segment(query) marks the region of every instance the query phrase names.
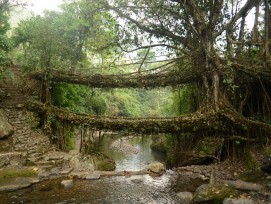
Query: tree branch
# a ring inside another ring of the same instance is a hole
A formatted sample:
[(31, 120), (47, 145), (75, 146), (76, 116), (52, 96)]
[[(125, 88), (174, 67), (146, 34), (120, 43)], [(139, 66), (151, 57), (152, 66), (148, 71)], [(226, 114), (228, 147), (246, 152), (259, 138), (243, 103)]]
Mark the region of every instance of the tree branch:
[(251, 9), (261, 1), (262, 0), (247, 0), (246, 4), (245, 4), (240, 10), (229, 22), (222, 26), (222, 27), (218, 32), (214, 33), (214, 36), (215, 38), (219, 36), (223, 32), (228, 29), (238, 20), (242, 17), (248, 16), (247, 15)]

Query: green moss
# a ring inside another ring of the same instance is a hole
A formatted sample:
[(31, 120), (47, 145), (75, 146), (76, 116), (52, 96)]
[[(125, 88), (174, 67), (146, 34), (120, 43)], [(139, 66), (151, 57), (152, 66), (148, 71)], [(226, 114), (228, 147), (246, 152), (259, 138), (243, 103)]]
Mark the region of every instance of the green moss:
[(265, 148), (264, 153), (267, 157), (268, 156), (271, 155), (271, 146), (269, 146)]
[(195, 194), (195, 201), (200, 202), (207, 202), (211, 201), (211, 203), (218, 204), (222, 204), (224, 199), (230, 197), (237, 197), (238, 195), (238, 191), (234, 188), (230, 186), (223, 184), (216, 184), (212, 185), (210, 184), (206, 184), (208, 185), (203, 185), (197, 189), (196, 193)]
[(116, 164), (114, 160), (102, 154), (97, 154), (94, 156), (94, 160), (95, 168), (96, 170), (105, 171), (111, 171), (115, 170), (116, 166)]
[(20, 177), (33, 177), (37, 176), (37, 172), (31, 169), (2, 169), (4, 170), (0, 170), (0, 180), (11, 178)]
[(240, 175), (239, 179), (247, 182), (257, 182), (264, 181), (266, 178), (265, 173), (261, 170), (259, 169), (261, 168), (256, 168), (258, 169), (253, 169), (249, 171), (247, 171)]
[(245, 149), (245, 163), (248, 169), (255, 169), (259, 167), (260, 167), (260, 165), (257, 161), (253, 154), (252, 153), (249, 149)]
[(68, 138), (67, 136), (67, 150), (69, 151), (75, 149), (75, 138), (73, 136), (69, 136)]
[(202, 157), (207, 156), (213, 155), (214, 156), (219, 149), (222, 148), (223, 143), (224, 145), (224, 140), (220, 138), (208, 138), (208, 137), (199, 141), (194, 149), (194, 152), (198, 154), (198, 155)]

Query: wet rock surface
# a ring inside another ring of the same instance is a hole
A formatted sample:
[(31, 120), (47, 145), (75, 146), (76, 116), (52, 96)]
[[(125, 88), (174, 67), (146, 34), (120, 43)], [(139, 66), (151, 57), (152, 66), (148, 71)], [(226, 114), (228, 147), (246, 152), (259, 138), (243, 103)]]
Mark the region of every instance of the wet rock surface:
[(179, 198), (182, 203), (187, 204), (192, 204), (193, 202), (193, 193), (189, 192), (179, 192), (176, 194), (178, 198)]
[[(271, 203), (271, 192), (268, 186), (270, 183), (268, 179), (270, 176), (265, 175), (263, 180), (257, 180), (254, 182), (248, 182), (241, 180), (235, 179), (226, 171), (222, 171), (220, 166), (208, 166), (205, 165), (201, 166), (194, 166), (180, 167), (175, 169), (178, 173), (178, 177), (175, 190), (178, 192), (182, 192), (187, 191), (193, 193), (193, 202), (200, 203), (212, 203), (216, 201), (220, 203), (227, 199), (233, 199), (226, 202), (235, 201), (232, 203), (242, 203), (245, 199), (252, 200), (248, 202), (257, 203), (267, 204)], [(255, 174), (254, 177), (259, 178)]]
[(61, 180), (61, 185), (65, 188), (69, 188), (73, 187), (74, 183), (73, 180), (63, 180), (62, 182)]

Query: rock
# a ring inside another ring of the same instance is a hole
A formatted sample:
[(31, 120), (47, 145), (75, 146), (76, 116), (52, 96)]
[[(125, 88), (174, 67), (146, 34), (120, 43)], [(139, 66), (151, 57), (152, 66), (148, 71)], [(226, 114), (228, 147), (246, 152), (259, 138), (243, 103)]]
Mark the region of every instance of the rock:
[(115, 170), (116, 166), (116, 164), (114, 160), (110, 158), (105, 155), (96, 155), (94, 158), (95, 169), (101, 171), (111, 171)]
[(93, 159), (88, 157), (86, 158), (82, 156), (84, 155), (74, 155), (70, 160), (69, 162), (69, 166), (75, 170), (79, 170), (83, 169), (88, 170), (90, 171), (95, 169), (95, 167), (93, 163)]
[(74, 168), (69, 168), (65, 169), (59, 172), (61, 175), (66, 175), (70, 173), (73, 169)]
[(193, 203), (193, 194), (190, 192), (180, 192), (176, 194), (178, 198), (179, 198), (182, 203), (188, 204)]
[(235, 188), (240, 190), (255, 191), (259, 191), (259, 192), (263, 191), (264, 187), (260, 184), (249, 182), (247, 182), (239, 180), (234, 181), (228, 180), (221, 180), (221, 182), (225, 184), (234, 186)]
[(25, 105), (21, 104), (16, 105), (17, 108), (21, 108)]
[(118, 139), (113, 142), (110, 146), (110, 148), (114, 149), (115, 150), (120, 152), (124, 152), (126, 154), (138, 154), (139, 152), (139, 151), (136, 147), (132, 146), (129, 142), (129, 140), (133, 138), (134, 137), (124, 137), (119, 139)]
[(193, 173), (193, 170), (189, 169), (191, 170), (182, 170), (180, 173), (178, 170), (178, 176), (176, 184), (176, 187), (177, 191), (181, 192), (188, 191), (193, 192), (201, 185), (209, 183), (209, 178), (208, 178), (201, 174), (197, 173)]
[(154, 162), (156, 163), (152, 163), (148, 165), (147, 170), (153, 173), (157, 174), (161, 174), (166, 172), (165, 168), (163, 164), (159, 162)]
[(143, 181), (140, 179), (132, 179), (131, 182), (138, 184), (142, 183)]
[(3, 110), (1, 108), (0, 111), (0, 139), (5, 139), (11, 136), (14, 132), (14, 130), (12, 126), (8, 121), (8, 119)]
[(267, 156), (263, 161), (263, 163), (261, 169), (261, 170), (267, 173), (271, 174), (271, 155)]
[(231, 198), (226, 198), (223, 202), (223, 204), (255, 204), (255, 202), (253, 200), (244, 198), (235, 199)]
[(63, 180), (62, 182), (61, 180), (61, 185), (65, 187), (63, 188), (69, 188), (73, 187), (74, 183), (73, 180)]
[(25, 164), (26, 160), (23, 156), (21, 152), (10, 152), (6, 153), (0, 153), (0, 168), (6, 166), (12, 167), (16, 167), (17, 169), (17, 167)]
[(230, 197), (239, 195), (236, 189), (227, 185), (221, 184), (204, 184), (197, 188), (194, 195), (194, 202), (197, 203), (222, 203), (224, 199)]
[(86, 175), (86, 180), (96, 180), (100, 179), (100, 176), (102, 175), (98, 174), (88, 174), (90, 175)]
[(35, 177), (17, 177), (15, 178), (5, 179), (5, 181), (2, 181), (0, 187), (0, 192), (14, 191), (19, 189), (28, 187), (35, 183), (38, 183), (39, 181), (39, 179)]

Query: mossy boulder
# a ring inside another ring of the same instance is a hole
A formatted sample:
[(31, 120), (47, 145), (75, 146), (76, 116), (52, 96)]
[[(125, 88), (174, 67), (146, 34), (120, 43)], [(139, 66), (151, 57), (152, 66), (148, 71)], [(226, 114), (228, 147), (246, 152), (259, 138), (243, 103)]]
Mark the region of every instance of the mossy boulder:
[(147, 168), (148, 171), (155, 174), (162, 174), (166, 172), (166, 170), (163, 164), (159, 162), (156, 162), (149, 164)]
[(14, 130), (12, 126), (8, 121), (8, 119), (3, 110), (0, 109), (0, 139), (5, 139), (11, 136), (14, 132)]
[(38, 171), (37, 173), (36, 169), (4, 169), (0, 170), (0, 182), (5, 179), (17, 177), (34, 177), (38, 175)]
[(111, 171), (115, 170), (116, 166), (116, 164), (114, 160), (110, 158), (105, 155), (101, 154), (97, 155), (94, 156), (94, 161), (95, 169), (101, 171)]
[(197, 188), (194, 195), (194, 202), (197, 203), (210, 203), (219, 204), (224, 202), (222, 201), (226, 198), (239, 196), (238, 195), (238, 191), (233, 187), (226, 184), (204, 184)]
[(32, 169), (2, 169), (4, 170), (0, 170), (0, 192), (3, 191), (12, 191), (27, 187), (35, 183), (39, 182), (37, 171), (36, 171)]

